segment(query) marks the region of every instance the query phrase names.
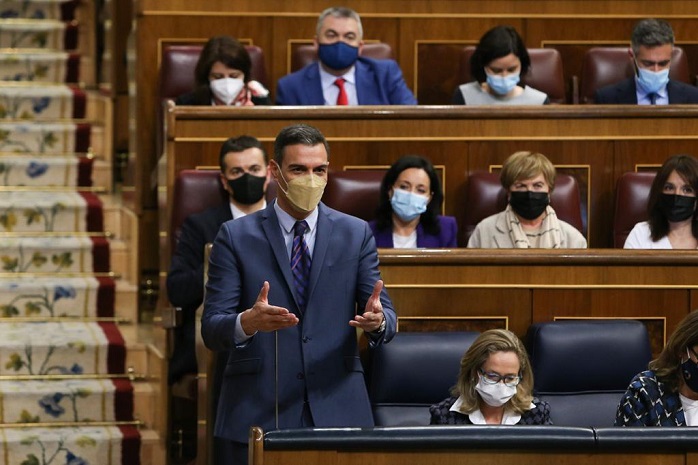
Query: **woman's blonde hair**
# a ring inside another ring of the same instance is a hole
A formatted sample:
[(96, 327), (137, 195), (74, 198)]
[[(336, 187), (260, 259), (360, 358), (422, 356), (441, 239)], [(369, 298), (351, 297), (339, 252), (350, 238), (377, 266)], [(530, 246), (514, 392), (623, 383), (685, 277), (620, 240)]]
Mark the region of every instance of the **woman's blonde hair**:
[(519, 151), (511, 155), (504, 161), (500, 175), (500, 181), (503, 187), (508, 191), (516, 181), (530, 179), (542, 173), (548, 185), (551, 193), (554, 187), (556, 174), (555, 167), (545, 155), (537, 152), (523, 151)]
[(532, 400), (533, 376), (528, 356), (522, 343), (516, 335), (510, 331), (502, 329), (492, 329), (484, 332), (475, 340), (462, 357), (456, 386), (452, 390), (452, 395), (462, 397), (463, 405), (462, 409), (464, 413), (470, 413), (479, 408), (479, 396), (475, 388), (479, 378), (478, 371), (488, 359), (490, 355), (496, 352), (512, 352), (516, 354), (519, 360), (521, 381), (517, 387), (517, 391), (513, 398), (507, 402), (506, 407), (511, 409), (520, 414), (530, 410), (530, 405)]

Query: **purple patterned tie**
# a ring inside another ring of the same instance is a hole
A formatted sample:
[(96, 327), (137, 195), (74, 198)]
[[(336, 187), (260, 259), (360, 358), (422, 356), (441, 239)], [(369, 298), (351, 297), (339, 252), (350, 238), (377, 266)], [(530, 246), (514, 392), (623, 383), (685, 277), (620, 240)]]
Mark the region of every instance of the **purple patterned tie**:
[(305, 232), (310, 228), (305, 221), (297, 221), (294, 226), (294, 235), (291, 256), (291, 269), (293, 274), (297, 300), (301, 314), (305, 311), (311, 263), (311, 259), (308, 247), (304, 237)]

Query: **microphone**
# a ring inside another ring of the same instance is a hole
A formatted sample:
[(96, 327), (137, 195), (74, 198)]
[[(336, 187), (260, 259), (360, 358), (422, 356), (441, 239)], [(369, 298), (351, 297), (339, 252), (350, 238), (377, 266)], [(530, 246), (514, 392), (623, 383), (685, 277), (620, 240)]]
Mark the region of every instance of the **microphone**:
[(275, 429), (279, 431), (279, 376), (278, 369), (279, 371), (278, 362), (278, 330), (274, 330), (275, 340), (275, 356), (274, 360), (275, 370), (275, 377), (274, 381), (275, 385)]

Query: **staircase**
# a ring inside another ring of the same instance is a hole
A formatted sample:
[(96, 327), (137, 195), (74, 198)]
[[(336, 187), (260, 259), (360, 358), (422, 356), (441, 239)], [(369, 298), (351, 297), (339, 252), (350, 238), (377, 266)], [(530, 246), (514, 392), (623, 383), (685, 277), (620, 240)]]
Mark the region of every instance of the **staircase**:
[(112, 111), (110, 98), (96, 86), (95, 31), (96, 19), (94, 0), (1, 0), (0, 5), (0, 449), (0, 464), (164, 464), (161, 386), (163, 358), (149, 342), (147, 326), (139, 324), (137, 288), (137, 217), (113, 194)]

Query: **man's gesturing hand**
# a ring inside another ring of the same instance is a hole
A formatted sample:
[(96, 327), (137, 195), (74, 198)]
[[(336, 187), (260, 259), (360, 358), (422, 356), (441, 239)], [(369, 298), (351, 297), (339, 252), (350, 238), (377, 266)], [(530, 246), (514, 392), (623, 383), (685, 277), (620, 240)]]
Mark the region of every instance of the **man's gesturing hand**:
[(243, 312), (240, 316), (241, 320), (240, 323), (243, 330), (249, 337), (258, 331), (269, 332), (288, 327), (295, 326), (299, 321), (296, 315), (290, 312), (286, 308), (270, 305), (268, 302), (269, 283), (265, 281), (253, 307)]
[(384, 317), (382, 305), (380, 299), (380, 295), (383, 288), (383, 280), (378, 280), (375, 284), (371, 295), (366, 304), (363, 315), (356, 315), (353, 320), (350, 320), (349, 324), (354, 327), (360, 328), (367, 332), (373, 332), (379, 329), (385, 317)]

